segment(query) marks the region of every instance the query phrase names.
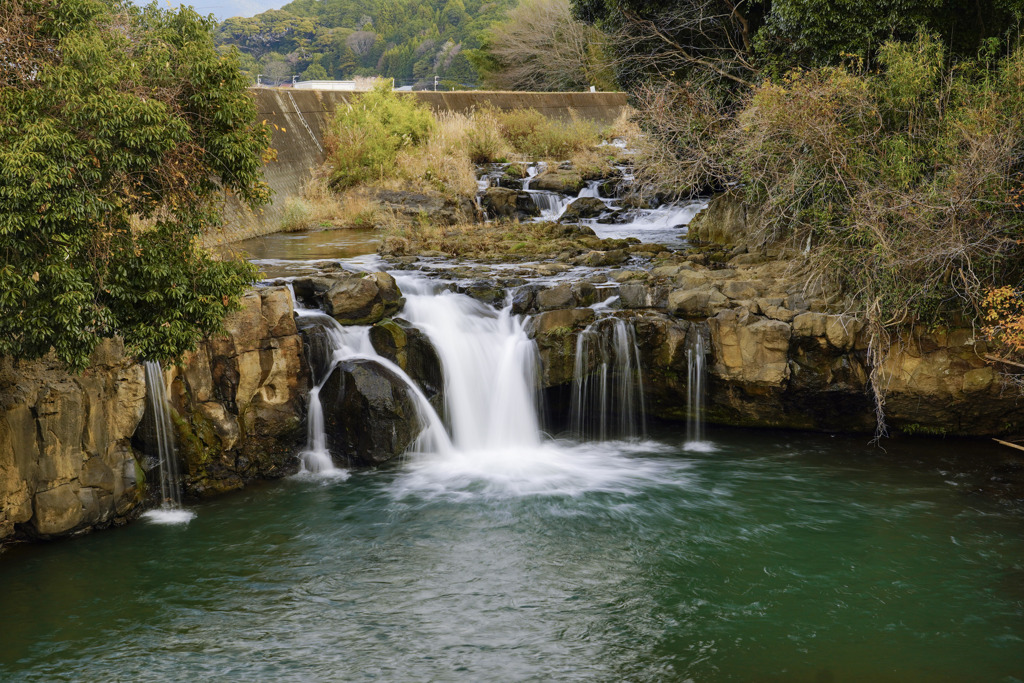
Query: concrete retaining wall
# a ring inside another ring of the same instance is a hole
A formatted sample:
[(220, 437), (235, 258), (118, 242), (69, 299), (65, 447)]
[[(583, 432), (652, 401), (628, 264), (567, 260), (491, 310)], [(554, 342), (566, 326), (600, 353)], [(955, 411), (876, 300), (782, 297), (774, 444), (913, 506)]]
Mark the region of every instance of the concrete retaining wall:
[[(273, 203), (254, 214), (229, 197), (225, 226), (207, 237), (208, 247), (277, 231), (281, 222), (287, 198), (300, 193), (314, 171), (324, 160), (323, 143), (330, 119), (338, 106), (346, 106), (360, 97), (360, 93), (326, 91), (260, 88), (253, 90), (260, 118), (271, 125), (272, 146), (277, 152), (277, 159), (265, 165), (266, 178), (274, 194)], [(451, 111), (464, 113), (486, 105), (501, 110), (526, 109), (532, 108), (552, 118), (567, 119), (574, 115), (607, 124), (616, 120), (626, 105), (626, 95), (622, 93), (544, 93), (460, 91), (456, 92), (421, 92), (399, 93), (405, 97), (413, 97), (427, 104), (436, 112)]]

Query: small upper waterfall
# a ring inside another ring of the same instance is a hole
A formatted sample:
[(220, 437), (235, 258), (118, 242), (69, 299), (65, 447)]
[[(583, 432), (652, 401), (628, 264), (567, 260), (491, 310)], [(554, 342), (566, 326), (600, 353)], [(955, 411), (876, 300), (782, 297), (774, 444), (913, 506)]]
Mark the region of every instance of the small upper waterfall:
[(706, 350), (703, 336), (695, 328), (689, 336), (686, 353), (687, 357), (687, 437), (685, 446), (686, 450), (711, 450), (711, 444), (704, 439), (704, 402), (706, 387)]
[(147, 512), (144, 516), (154, 521), (162, 523), (180, 523), (189, 521), (195, 514), (182, 509), (181, 475), (178, 455), (166, 392), (161, 364), (156, 361), (145, 361), (144, 365), (148, 407), (153, 419), (153, 436), (155, 441), (159, 466), (160, 499), (161, 503), (160, 509)]
[(639, 352), (633, 327), (621, 318), (607, 317), (591, 323), (577, 338), (571, 405), (571, 424), (574, 435), (583, 439), (634, 438), (645, 436), (645, 412), (642, 376), (639, 359)]
[(564, 212), (566, 208), (573, 200), (573, 198), (553, 192), (536, 190), (528, 191), (529, 196), (541, 213), (540, 219), (548, 221), (557, 220)]

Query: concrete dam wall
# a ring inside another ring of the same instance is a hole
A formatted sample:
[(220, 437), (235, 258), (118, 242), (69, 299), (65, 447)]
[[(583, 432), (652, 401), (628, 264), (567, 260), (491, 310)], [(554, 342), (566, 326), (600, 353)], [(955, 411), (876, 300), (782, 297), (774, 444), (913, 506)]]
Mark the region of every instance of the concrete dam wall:
[[(335, 110), (356, 101), (361, 93), (330, 91), (260, 88), (254, 90), (260, 120), (265, 120), (271, 127), (272, 145), (278, 157), (265, 165), (266, 178), (273, 192), (273, 203), (253, 213), (231, 197), (228, 201), (225, 227), (207, 236), (207, 245), (211, 246), (275, 232), (280, 225), (287, 198), (300, 194), (312, 173), (324, 160), (324, 138)], [(468, 112), (483, 106), (490, 106), (499, 110), (534, 109), (552, 118), (568, 119), (574, 115), (605, 124), (613, 123), (626, 107), (626, 95), (622, 93), (596, 93), (582, 92), (548, 93), (461, 91), (449, 92), (420, 91), (399, 94), (423, 102), (436, 112)]]

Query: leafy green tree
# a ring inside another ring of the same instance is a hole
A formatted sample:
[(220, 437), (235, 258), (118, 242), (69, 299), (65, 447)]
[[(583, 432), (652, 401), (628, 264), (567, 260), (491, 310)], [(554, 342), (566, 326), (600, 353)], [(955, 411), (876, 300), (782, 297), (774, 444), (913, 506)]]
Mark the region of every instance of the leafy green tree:
[(198, 238), (220, 223), (220, 196), (229, 191), (253, 207), (268, 201), (269, 193), (262, 179), (262, 160), (270, 139), (264, 126), (257, 124), (255, 107), (234, 54), (219, 55), (209, 34), (213, 24), (190, 9), (163, 12), (154, 4), (142, 9), (114, 0), (6, 0), (0, 7), (0, 33), (5, 47), (0, 69), (0, 353), (22, 358), (40, 357), (51, 350), (72, 368), (83, 369), (100, 339), (121, 334), (129, 350), (143, 358), (172, 360), (193, 347), (204, 335), (214, 332), (256, 275), (252, 265), (214, 258), (198, 246)]

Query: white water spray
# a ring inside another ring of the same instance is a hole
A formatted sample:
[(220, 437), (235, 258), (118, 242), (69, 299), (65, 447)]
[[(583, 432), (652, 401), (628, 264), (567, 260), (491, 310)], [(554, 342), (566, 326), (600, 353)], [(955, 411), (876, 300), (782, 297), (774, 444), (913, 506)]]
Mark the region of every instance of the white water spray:
[(714, 445), (704, 439), (704, 405), (706, 386), (706, 353), (703, 335), (694, 329), (691, 334), (686, 353), (688, 370), (687, 377), (687, 438), (684, 448), (691, 451), (709, 451), (714, 450)]

